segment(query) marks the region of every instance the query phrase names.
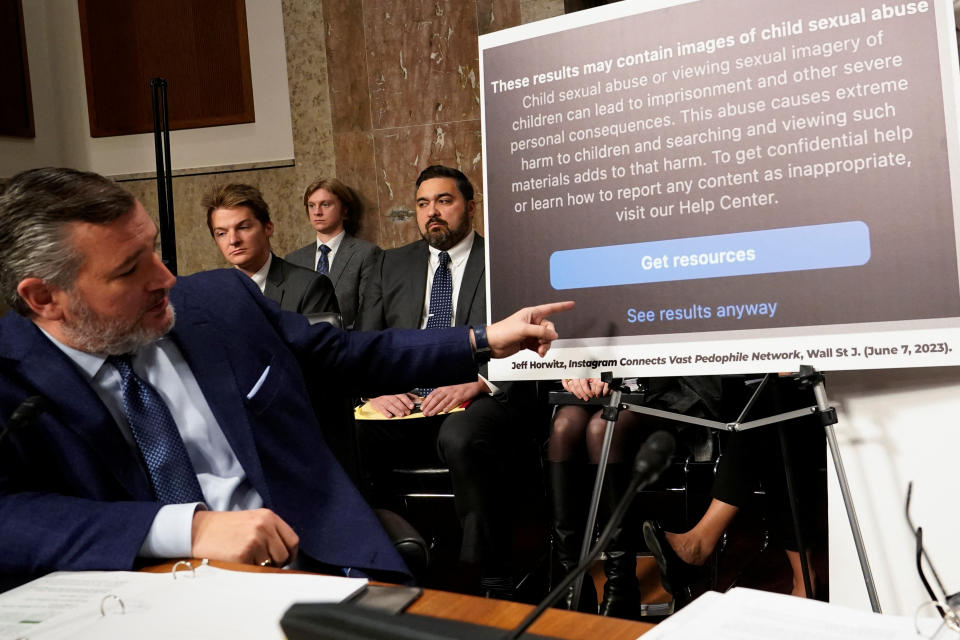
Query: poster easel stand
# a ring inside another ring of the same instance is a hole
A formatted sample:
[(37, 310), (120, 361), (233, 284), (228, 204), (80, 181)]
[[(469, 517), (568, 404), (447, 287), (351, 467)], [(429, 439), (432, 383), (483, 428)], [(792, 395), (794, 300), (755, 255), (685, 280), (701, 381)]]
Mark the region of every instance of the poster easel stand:
[[(869, 563), (833, 426), (837, 423), (836, 410), (828, 404), (822, 374), (809, 366), (801, 364), (799, 373), (793, 376), (799, 385), (812, 387), (816, 405), (749, 421), (745, 421), (767, 384), (775, 374), (765, 374), (735, 421), (726, 423), (704, 419), (633, 404), (622, 402), (623, 388), (611, 383), (611, 392), (602, 410), (602, 416), (607, 422), (580, 555), (581, 560), (587, 555), (596, 521), (602, 485), (609, 456), (615, 423), (621, 410), (731, 432), (738, 432), (812, 415), (817, 415), (824, 429), (859, 560), (872, 610), (880, 614), (881, 610), (872, 572)], [(780, 439), (784, 457), (788, 496), (798, 544), (805, 588), (808, 594), (812, 593), (806, 551), (800, 533), (797, 499), (782, 429)], [(579, 602), (582, 580), (574, 584), (573, 602)], [(613, 383), (612, 373), (606, 372), (600, 376), (605, 382)]]

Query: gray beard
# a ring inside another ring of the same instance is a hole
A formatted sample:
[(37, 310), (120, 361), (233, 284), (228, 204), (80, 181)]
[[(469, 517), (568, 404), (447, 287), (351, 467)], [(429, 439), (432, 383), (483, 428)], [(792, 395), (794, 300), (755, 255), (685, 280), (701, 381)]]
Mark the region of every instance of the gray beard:
[(133, 326), (123, 326), (118, 321), (105, 318), (97, 314), (80, 298), (71, 296), (72, 309), (74, 316), (72, 323), (62, 325), (61, 329), (73, 347), (84, 352), (105, 355), (121, 355), (133, 353), (142, 347), (157, 340), (166, 334), (173, 328), (175, 321), (175, 310), (170, 303), (170, 321), (165, 327), (158, 329), (148, 329), (140, 325), (139, 318)]

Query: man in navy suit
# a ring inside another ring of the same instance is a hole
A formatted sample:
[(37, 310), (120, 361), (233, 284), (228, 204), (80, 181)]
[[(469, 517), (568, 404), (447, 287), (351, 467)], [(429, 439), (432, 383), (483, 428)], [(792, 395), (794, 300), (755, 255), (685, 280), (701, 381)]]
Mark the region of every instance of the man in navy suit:
[(216, 188), (204, 196), (202, 205), (206, 210), (208, 228), (223, 256), (228, 262), (253, 279), (264, 295), (280, 304), (281, 309), (307, 314), (322, 312), (340, 312), (333, 286), (328, 277), (286, 262), (272, 254), (270, 242), (274, 229), (267, 204), (257, 188), (247, 184), (229, 184)]
[(379, 247), (355, 236), (361, 211), (360, 201), (350, 187), (335, 178), (321, 178), (310, 184), (304, 192), (303, 202), (307, 216), (316, 232), (316, 240), (284, 257), (288, 262), (327, 275), (333, 283), (338, 300), (344, 328), (351, 329), (357, 327), (357, 316), (369, 287), (369, 282), (378, 259), (382, 251)]
[[(495, 325), (426, 332), (347, 333), (285, 311), (261, 295), (250, 279), (234, 270), (202, 273), (176, 281), (154, 252), (156, 226), (134, 197), (102, 176), (65, 169), (37, 169), (14, 176), (0, 195), (0, 292), (15, 311), (0, 319), (0, 429), (9, 428), (0, 450), (0, 573), (36, 575), (53, 570), (131, 569), (138, 558), (198, 557), (247, 563), (284, 565), (301, 555), (310, 566), (332, 571), (379, 571), (396, 576), (406, 570), (373, 515), (329, 453), (308, 400), (305, 380), (339, 389), (358, 381), (367, 392), (382, 393), (409, 386), (476, 379), (476, 363), (485, 353), (500, 358), (528, 346), (544, 354), (556, 335), (546, 316), (573, 303), (528, 308)], [(43, 407), (38, 416), (17, 422), (8, 419), (25, 400), (36, 395)], [(197, 495), (195, 499), (168, 499), (169, 495)]]

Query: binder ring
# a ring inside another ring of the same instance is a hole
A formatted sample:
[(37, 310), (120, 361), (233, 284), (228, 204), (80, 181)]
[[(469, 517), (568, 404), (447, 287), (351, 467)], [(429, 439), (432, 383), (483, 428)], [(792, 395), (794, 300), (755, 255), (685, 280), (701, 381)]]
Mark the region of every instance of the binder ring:
[(123, 600), (119, 596), (112, 594), (108, 594), (102, 598), (99, 609), (101, 618), (107, 615), (106, 607), (105, 606), (107, 602), (111, 600), (115, 600), (120, 606), (120, 613), (125, 615), (125, 606)]
[(174, 579), (178, 579), (178, 570), (181, 566), (185, 566), (189, 569), (191, 577), (195, 577), (195, 569), (190, 561), (182, 560), (174, 564), (171, 570), (172, 575)]

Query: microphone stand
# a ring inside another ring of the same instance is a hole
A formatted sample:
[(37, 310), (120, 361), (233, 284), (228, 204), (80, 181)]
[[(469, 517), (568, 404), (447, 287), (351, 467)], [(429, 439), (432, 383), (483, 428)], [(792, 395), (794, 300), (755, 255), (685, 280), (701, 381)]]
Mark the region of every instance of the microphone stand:
[(605, 546), (625, 515), (638, 489), (654, 481), (668, 464), (675, 448), (673, 437), (665, 432), (658, 432), (649, 437), (638, 454), (634, 466), (634, 476), (595, 546), (588, 555), (517, 627), (510, 631), (460, 621), (440, 619), (408, 613), (398, 616), (349, 603), (329, 604), (296, 603), (281, 618), (281, 627), (289, 640), (367, 640), (472, 640), (537, 639), (545, 637), (523, 633), (584, 571)]
[[(671, 436), (665, 432), (656, 432), (646, 442), (662, 437), (668, 451), (656, 452), (660, 457), (656, 464), (645, 472), (640, 468), (642, 460), (649, 449), (645, 446), (641, 448), (634, 466), (635, 472), (621, 498), (592, 549), (582, 558), (576, 568), (561, 581), (534, 610), (529, 613), (511, 632), (504, 636), (504, 640), (517, 640), (548, 607), (560, 599), (573, 582), (582, 576), (605, 547), (625, 516), (638, 491), (657, 479), (670, 462), (676, 444)], [(619, 391), (613, 392), (619, 395)]]
[(161, 254), (162, 261), (173, 275), (177, 275), (177, 263), (174, 219), (169, 119), (167, 96), (167, 80), (157, 77), (150, 80), (154, 128), (154, 136), (156, 160), (156, 174), (158, 198), (158, 208)]

